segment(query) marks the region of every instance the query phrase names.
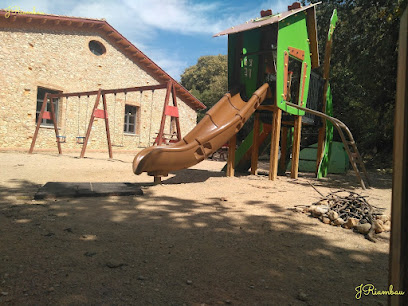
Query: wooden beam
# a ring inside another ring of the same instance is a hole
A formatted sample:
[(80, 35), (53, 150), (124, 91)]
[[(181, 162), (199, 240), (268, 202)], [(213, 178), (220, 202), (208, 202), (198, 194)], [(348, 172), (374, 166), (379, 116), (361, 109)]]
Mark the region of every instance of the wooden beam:
[(97, 95), (94, 106), (91, 113), (90, 119), (87, 130), (85, 138), (80, 155), (80, 158), (83, 158), (85, 154), (87, 145), (89, 140), (90, 135), (95, 116), (95, 111), (97, 108), (98, 107), (101, 95), (101, 89), (99, 89)]
[(40, 20), (42, 21), (39, 23), (44, 24), (48, 21), (48, 20), (45, 18)]
[(17, 16), (13, 15), (15, 16), (13, 16), (10, 18), (12, 22), (15, 22), (17, 18)]
[(58, 150), (59, 154), (62, 154), (61, 144), (59, 140), (59, 135), (56, 118), (55, 110), (53, 102), (53, 101), (52, 97), (50, 100), (51, 110), (51, 120), (52, 118), (55, 133)]
[(270, 165), (269, 166), (269, 180), (276, 180), (277, 178), (278, 167), (279, 147), (280, 133), (281, 123), (282, 111), (280, 108), (276, 108), (273, 114), (272, 132), (271, 139)]
[(408, 36), (407, 32), (408, 24), (408, 9), (406, 9), (401, 18), (400, 25), (397, 82), (395, 114), (394, 122), (393, 175), (392, 205), (390, 249), (389, 264), (389, 285), (392, 285), (394, 291), (405, 291), (405, 295), (390, 295), (388, 305), (397, 306), (408, 305), (408, 204), (408, 191), (407, 187), (408, 183), (408, 93), (407, 89), (408, 75)]
[(235, 164), (234, 166), (235, 161), (236, 143), (236, 134), (229, 140), (228, 145), (228, 150), (227, 169), (226, 174), (228, 177), (232, 177), (234, 176), (234, 172)]
[(40, 111), (37, 121), (36, 128), (33, 137), (31, 145), (28, 153), (30, 154), (33, 153), (34, 148), (36, 141), (43, 117), (47, 103), (48, 99), (48, 93), (45, 93), (45, 94)]
[(66, 25), (70, 26), (72, 23), (72, 21), (68, 20), (66, 24)]
[(255, 115), (254, 125), (253, 132), (252, 155), (251, 153), (251, 174), (255, 176), (257, 169), (258, 165), (259, 145), (260, 122), (260, 116), (259, 112), (256, 112)]
[(298, 178), (299, 159), (300, 151), (301, 132), (302, 122), (302, 116), (295, 116), (294, 129), (293, 141), (292, 152), (292, 159), (291, 174), (291, 178)]
[(54, 20), (54, 25), (59, 25), (61, 21), (59, 20)]
[(85, 22), (79, 22), (75, 25), (78, 27), (83, 27), (84, 23)]
[(109, 123), (108, 112), (106, 98), (105, 93), (102, 97), (103, 106), (105, 113), (105, 126), (107, 141), (108, 146), (109, 158), (113, 158), (111, 140), (110, 136)]
[(26, 19), (26, 23), (31, 23), (32, 22), (32, 18), (30, 17)]

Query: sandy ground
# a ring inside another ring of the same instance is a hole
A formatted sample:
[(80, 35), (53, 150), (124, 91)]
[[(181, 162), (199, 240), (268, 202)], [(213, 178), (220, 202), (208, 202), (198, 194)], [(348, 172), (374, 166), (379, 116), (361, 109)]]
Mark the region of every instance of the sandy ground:
[(132, 155), (116, 154), (113, 160), (106, 159), (106, 154), (89, 154), (89, 158), (79, 159), (75, 155), (61, 156), (50, 154), (26, 154), (9, 152), (0, 154), (0, 304), (7, 305), (307, 305), (386, 305), (386, 297), (364, 296), (357, 301), (355, 287), (361, 284), (372, 284), (379, 290), (387, 290), (389, 233), (379, 235), (377, 243), (372, 243), (353, 231), (323, 224), (319, 220), (287, 209), (299, 204), (310, 205), (321, 197), (308, 183), (312, 182), (323, 195), (344, 187), (368, 196), (369, 203), (390, 211), (391, 195), (391, 175), (371, 172), (374, 188), (364, 191), (360, 189), (352, 172), (349, 176), (332, 175), (318, 182), (311, 175), (303, 174), (296, 181), (285, 176), (272, 183), (263, 175), (227, 178), (220, 170), (225, 163), (213, 161), (205, 161), (190, 169), (179, 171), (165, 179), (163, 185), (143, 187), (144, 196), (80, 198), (34, 201), (33, 197), (38, 188), (47, 182), (135, 182), (152, 183), (152, 178), (146, 175), (136, 176), (131, 171)]

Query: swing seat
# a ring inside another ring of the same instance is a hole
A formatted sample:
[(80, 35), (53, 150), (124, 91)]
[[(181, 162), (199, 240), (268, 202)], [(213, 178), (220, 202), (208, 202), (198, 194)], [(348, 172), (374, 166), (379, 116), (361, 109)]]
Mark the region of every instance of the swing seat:
[(66, 143), (66, 136), (64, 136), (58, 135), (57, 137), (57, 141), (60, 143)]
[(77, 136), (76, 139), (77, 140), (76, 143), (79, 144), (84, 144), (84, 141), (86, 137), (84, 136)]

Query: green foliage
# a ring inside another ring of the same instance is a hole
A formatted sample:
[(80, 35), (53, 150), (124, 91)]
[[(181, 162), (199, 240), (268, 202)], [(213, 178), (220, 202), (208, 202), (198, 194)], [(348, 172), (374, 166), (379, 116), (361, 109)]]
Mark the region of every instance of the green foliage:
[(384, 160), (383, 156), (388, 156), (389, 164), (392, 160), (393, 123), (396, 86), (399, 22), (403, 11), (407, 4), (407, 0), (327, 0), (317, 7), (317, 16), (320, 52), (320, 58), (323, 60), (329, 22), (333, 9), (337, 8), (339, 21), (333, 36), (333, 41), (330, 79), (333, 95), (334, 115), (349, 126), (359, 146), (360, 151), (368, 157), (374, 156), (378, 160)]
[(181, 84), (203, 103), (203, 104), (207, 106), (207, 110), (200, 111), (198, 115), (198, 119), (201, 120), (205, 113), (209, 109), (228, 91), (227, 68), (227, 55), (218, 55), (216, 56), (203, 56), (199, 58), (197, 64), (187, 68), (181, 76)]

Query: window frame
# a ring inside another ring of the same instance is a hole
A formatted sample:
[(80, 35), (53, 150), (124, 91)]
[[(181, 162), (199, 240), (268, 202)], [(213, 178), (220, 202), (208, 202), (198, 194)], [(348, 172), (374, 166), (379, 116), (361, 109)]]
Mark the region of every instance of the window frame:
[[(129, 104), (125, 104), (124, 115), (124, 124), (123, 133), (125, 134), (132, 135), (136, 135), (138, 131), (137, 127), (138, 121), (138, 106)], [(134, 109), (134, 113), (128, 111), (129, 108)], [(133, 126), (133, 131), (129, 131), (131, 126)], [(135, 118), (134, 119), (133, 123), (131, 123), (131, 118)]]
[[(105, 45), (101, 42), (97, 40), (93, 39), (88, 42), (88, 48), (91, 53), (96, 56), (101, 56), (105, 55), (107, 51)], [(101, 53), (97, 52), (95, 54), (95, 51), (98, 51), (93, 47), (91, 47), (91, 43), (92, 45), (96, 45), (101, 48)]]
[[(37, 86), (36, 112), (35, 120), (36, 124), (38, 122), (38, 118), (41, 111), (42, 104), (44, 100), (45, 94), (46, 93), (54, 94), (61, 93), (61, 91), (49, 89), (41, 86)], [(60, 109), (59, 105), (60, 103), (60, 99), (58, 98), (54, 98), (53, 97), (52, 102), (54, 105), (55, 117), (57, 126), (58, 126), (59, 120), (59, 113)], [(41, 122), (40, 127), (52, 127), (53, 125), (52, 119), (45, 119), (43, 118)], [(44, 110), (45, 111), (51, 112), (51, 102), (48, 98), (46, 106)], [(44, 92), (41, 97), (39, 97), (40, 89)]]

